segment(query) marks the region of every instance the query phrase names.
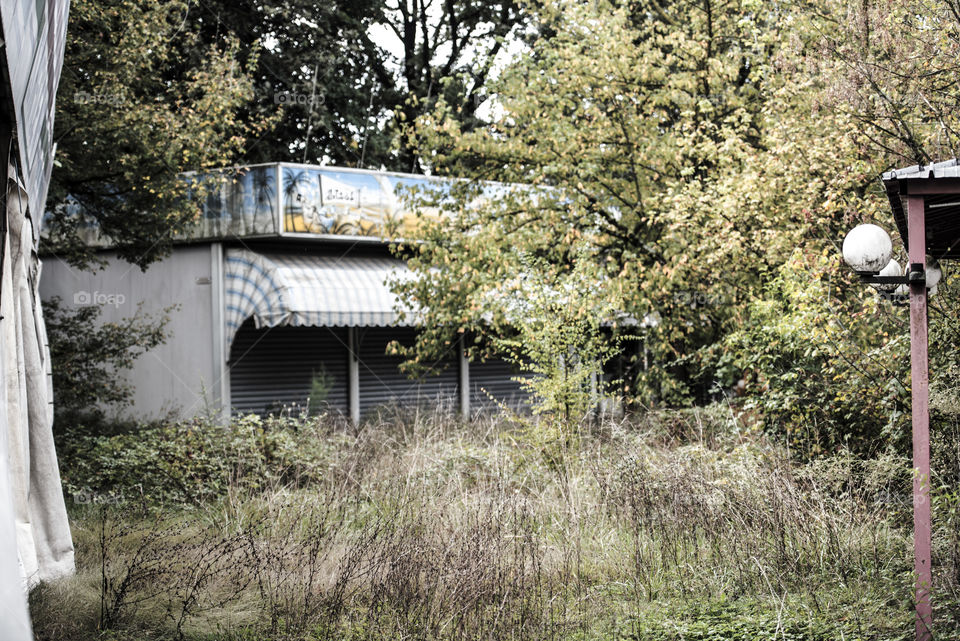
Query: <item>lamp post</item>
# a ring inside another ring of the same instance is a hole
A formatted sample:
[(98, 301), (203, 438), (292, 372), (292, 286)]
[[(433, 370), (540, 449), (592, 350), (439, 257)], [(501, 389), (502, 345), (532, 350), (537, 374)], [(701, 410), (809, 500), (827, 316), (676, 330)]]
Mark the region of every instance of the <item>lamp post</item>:
[(908, 202), (908, 267), (903, 274), (897, 261), (892, 259), (893, 247), (889, 235), (880, 227), (869, 224), (861, 225), (850, 231), (844, 241), (842, 250), (845, 262), (865, 281), (888, 295), (908, 289), (910, 314), (913, 463), (914, 551), (916, 630), (916, 641), (930, 641), (932, 637), (932, 612), (930, 593), (932, 583), (931, 562), (931, 544), (930, 475), (927, 310), (928, 288), (933, 294), (941, 276), (939, 265), (925, 258), (925, 203), (923, 197), (909, 197)]

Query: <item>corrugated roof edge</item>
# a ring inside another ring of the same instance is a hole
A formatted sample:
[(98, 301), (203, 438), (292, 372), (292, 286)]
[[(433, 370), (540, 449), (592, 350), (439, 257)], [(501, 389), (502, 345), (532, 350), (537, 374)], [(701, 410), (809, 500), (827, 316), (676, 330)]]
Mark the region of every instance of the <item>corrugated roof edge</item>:
[(899, 180), (921, 178), (951, 178), (960, 177), (960, 163), (957, 158), (930, 164), (928, 165), (915, 165), (904, 168), (891, 170), (883, 173), (881, 177), (885, 183)]
[(960, 177), (960, 159), (955, 158), (926, 165), (916, 165), (904, 168), (891, 170), (883, 173), (881, 179), (893, 213), (894, 221), (904, 245), (908, 242), (908, 232), (905, 207), (902, 191), (902, 181), (920, 179), (956, 178)]

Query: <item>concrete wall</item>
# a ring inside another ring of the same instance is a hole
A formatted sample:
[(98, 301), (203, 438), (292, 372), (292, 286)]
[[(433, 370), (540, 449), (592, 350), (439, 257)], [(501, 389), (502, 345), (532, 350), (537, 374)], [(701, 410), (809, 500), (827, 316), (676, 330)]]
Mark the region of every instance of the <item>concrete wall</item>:
[(105, 268), (95, 273), (79, 271), (55, 257), (44, 257), (40, 286), (41, 297), (45, 300), (57, 295), (65, 308), (94, 304), (101, 308), (100, 320), (105, 323), (136, 315), (139, 306), (143, 313), (156, 314), (175, 303), (179, 308), (170, 312), (167, 330), (171, 334), (166, 343), (141, 356), (126, 376), (134, 388), (133, 406), (123, 414), (140, 418), (155, 418), (171, 413), (187, 417), (219, 408), (225, 384), (223, 377), (221, 301), (221, 248), (217, 244), (176, 247), (170, 256), (148, 268), (145, 272), (109, 253), (103, 256), (109, 260)]

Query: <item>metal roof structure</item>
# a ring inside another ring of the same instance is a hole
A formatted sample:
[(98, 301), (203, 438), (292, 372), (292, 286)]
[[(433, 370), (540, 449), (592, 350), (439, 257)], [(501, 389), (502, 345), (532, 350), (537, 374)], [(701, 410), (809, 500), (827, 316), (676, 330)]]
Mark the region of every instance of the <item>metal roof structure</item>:
[(886, 172), (881, 177), (894, 215), (894, 219), (904, 244), (908, 245), (907, 212), (907, 197), (912, 196), (923, 196), (925, 203), (925, 244), (927, 253), (938, 260), (949, 259), (960, 259), (960, 160), (953, 159), (924, 166), (918, 165)]

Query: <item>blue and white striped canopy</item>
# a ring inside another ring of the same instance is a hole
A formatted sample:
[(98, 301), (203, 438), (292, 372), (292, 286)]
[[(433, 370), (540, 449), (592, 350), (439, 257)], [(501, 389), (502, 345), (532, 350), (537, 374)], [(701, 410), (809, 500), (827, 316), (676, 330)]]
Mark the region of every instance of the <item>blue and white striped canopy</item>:
[(228, 345), (242, 323), (252, 316), (257, 327), (296, 326), (358, 327), (408, 325), (412, 323), (400, 323), (398, 316), (399, 302), (387, 285), (388, 280), (409, 278), (410, 274), (403, 261), (389, 258), (317, 256), (272, 253), (262, 254), (243, 249), (228, 249), (225, 256), (225, 322)]

